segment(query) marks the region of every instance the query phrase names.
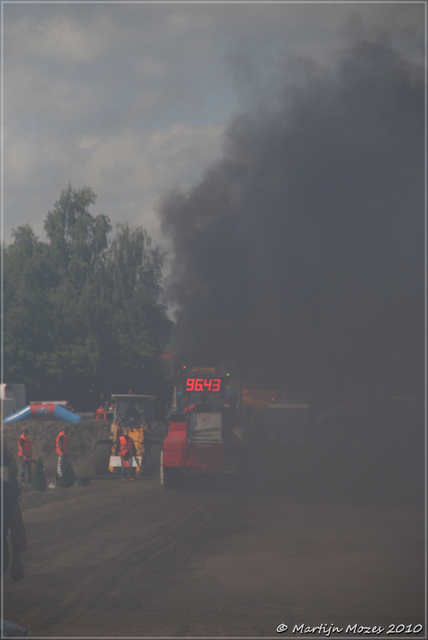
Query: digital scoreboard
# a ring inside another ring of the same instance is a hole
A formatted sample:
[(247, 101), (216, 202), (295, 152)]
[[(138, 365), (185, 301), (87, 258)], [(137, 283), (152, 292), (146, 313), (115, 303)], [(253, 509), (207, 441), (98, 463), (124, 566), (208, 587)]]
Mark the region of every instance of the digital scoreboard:
[(207, 376), (194, 376), (190, 377), (187, 377), (184, 390), (187, 392), (195, 392), (218, 393), (222, 393), (222, 379), (217, 377)]

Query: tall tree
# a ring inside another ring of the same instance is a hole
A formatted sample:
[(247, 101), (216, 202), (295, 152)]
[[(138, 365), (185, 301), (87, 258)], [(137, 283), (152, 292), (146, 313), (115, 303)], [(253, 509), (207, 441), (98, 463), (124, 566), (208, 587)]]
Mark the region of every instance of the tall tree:
[(78, 409), (95, 406), (101, 393), (121, 392), (129, 390), (157, 393), (157, 387), (164, 385), (166, 372), (162, 367), (159, 356), (169, 338), (170, 322), (160, 300), (163, 258), (143, 229), (120, 225), (110, 243), (108, 237), (112, 227), (108, 217), (103, 215), (92, 216), (88, 208), (95, 203), (96, 197), (90, 188), (75, 190), (69, 184), (46, 217), (45, 226), (48, 242), (41, 242), (27, 224), (13, 231), (13, 242), (5, 249), (4, 324), (5, 345), (4, 374), (7, 382), (25, 382), (30, 399), (67, 398)]
[(110, 328), (112, 348), (109, 353), (114, 354), (114, 369), (110, 374), (111, 383), (123, 391), (133, 388), (145, 389), (154, 392), (159, 383), (159, 378), (163, 375), (159, 357), (160, 353), (168, 341), (172, 323), (167, 317), (165, 306), (159, 303), (161, 274), (163, 257), (157, 248), (151, 248), (151, 241), (146, 232), (140, 228), (133, 229), (126, 224), (117, 226), (116, 234), (107, 252), (101, 279), (103, 290), (111, 302)]
[(68, 190), (63, 190), (59, 199), (55, 204), (53, 211), (48, 212), (45, 222), (44, 227), (57, 263), (66, 269), (70, 277), (77, 282), (88, 278), (89, 274), (96, 269), (98, 258), (107, 247), (108, 243), (107, 237), (112, 228), (108, 217), (102, 214), (94, 217), (89, 213), (89, 206), (96, 203), (96, 197), (91, 188), (84, 188), (80, 190), (73, 189), (70, 183)]
[(53, 302), (50, 294), (59, 284), (58, 274), (50, 259), (49, 248), (36, 237), (30, 226), (26, 224), (19, 227), (11, 233), (14, 240), (4, 251), (4, 267), (3, 288), (4, 308), (3, 329), (4, 347), (3, 351), (4, 379), (9, 382), (21, 382), (27, 385), (29, 395), (38, 395), (46, 383), (46, 373), (41, 362), (45, 354), (54, 351), (55, 329), (53, 319)]

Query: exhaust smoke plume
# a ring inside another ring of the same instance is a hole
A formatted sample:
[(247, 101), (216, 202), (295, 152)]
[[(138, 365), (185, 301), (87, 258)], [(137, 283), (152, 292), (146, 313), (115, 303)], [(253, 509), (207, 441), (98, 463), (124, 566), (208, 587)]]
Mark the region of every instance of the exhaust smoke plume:
[(292, 84), (285, 82), (270, 90), (268, 104), (258, 103), (235, 119), (226, 133), (224, 158), (208, 170), (202, 182), (188, 192), (170, 192), (158, 206), (163, 230), (173, 241), (174, 261), (167, 288), (171, 302), (177, 304), (176, 341), (180, 354), (203, 363), (230, 362), (247, 382), (284, 385), (291, 390), (309, 391), (325, 385), (384, 384), (403, 390), (422, 388), (424, 359), (424, 95), (423, 70), (386, 45), (362, 42), (352, 47), (342, 58), (336, 72), (324, 72), (313, 65), (302, 66), (303, 82)]

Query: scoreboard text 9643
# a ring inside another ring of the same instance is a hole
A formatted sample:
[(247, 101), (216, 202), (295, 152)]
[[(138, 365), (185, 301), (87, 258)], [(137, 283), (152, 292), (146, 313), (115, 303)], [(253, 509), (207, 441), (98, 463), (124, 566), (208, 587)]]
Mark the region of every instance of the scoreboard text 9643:
[(220, 393), (222, 390), (222, 382), (221, 378), (211, 377), (187, 377), (185, 384), (185, 392), (197, 392)]

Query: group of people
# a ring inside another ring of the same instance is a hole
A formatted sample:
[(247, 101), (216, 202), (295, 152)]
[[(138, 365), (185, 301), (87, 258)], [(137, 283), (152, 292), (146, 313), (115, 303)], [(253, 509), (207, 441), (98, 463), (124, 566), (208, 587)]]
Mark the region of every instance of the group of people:
[[(56, 452), (58, 456), (58, 460), (56, 476), (56, 482), (59, 486), (66, 487), (72, 486), (75, 482), (76, 478), (70, 459), (70, 449), (68, 435), (68, 427), (65, 425), (58, 435), (56, 441)], [(19, 478), (23, 486), (27, 485), (31, 485), (32, 477), (32, 465), (37, 459), (33, 457), (32, 445), (28, 433), (28, 428), (24, 426), (18, 439), (18, 457), (21, 462)], [(134, 481), (131, 475), (133, 459), (137, 460), (137, 453), (133, 439), (129, 435), (129, 428), (124, 428), (121, 436), (119, 437), (117, 445), (117, 454), (120, 455), (122, 463), (122, 482), (129, 481)]]
[[(68, 427), (65, 425), (58, 435), (56, 441), (56, 452), (58, 456), (58, 462), (56, 476), (56, 482), (61, 486), (65, 487), (73, 485), (76, 478), (70, 461), (69, 450)], [(33, 456), (32, 445), (28, 435), (28, 428), (24, 426), (18, 439), (18, 457), (21, 462), (19, 477), (22, 485), (31, 484), (32, 476), (32, 468), (31, 464), (37, 460)]]

